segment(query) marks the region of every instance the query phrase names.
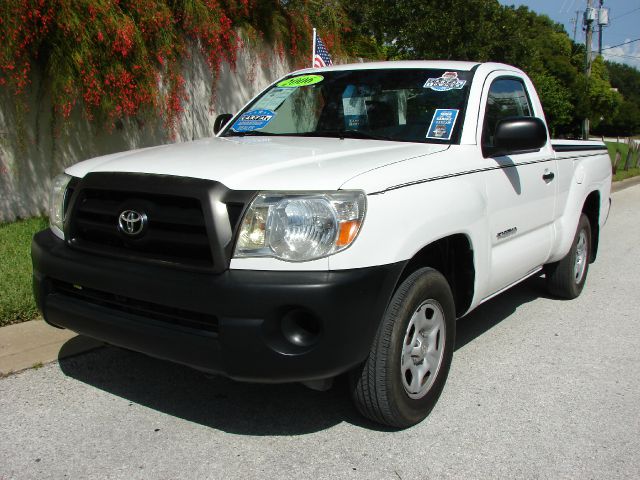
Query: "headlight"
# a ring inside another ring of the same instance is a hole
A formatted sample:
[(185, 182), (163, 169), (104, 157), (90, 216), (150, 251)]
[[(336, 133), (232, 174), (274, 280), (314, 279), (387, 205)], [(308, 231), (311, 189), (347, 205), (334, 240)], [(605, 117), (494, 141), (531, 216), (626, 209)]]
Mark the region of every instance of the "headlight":
[(366, 204), (366, 195), (360, 191), (337, 191), (339, 192), (303, 193), (271, 193), (267, 192), (259, 194), (244, 215), (235, 249), (234, 257), (275, 257), (286, 261), (299, 262), (322, 258), (347, 248), (355, 240), (364, 219)]
[(62, 174), (55, 177), (52, 182), (49, 207), (50, 219), (50, 227), (54, 234), (64, 240), (64, 235), (63, 231), (64, 225), (64, 209), (66, 190), (69, 183), (72, 177), (66, 174)]

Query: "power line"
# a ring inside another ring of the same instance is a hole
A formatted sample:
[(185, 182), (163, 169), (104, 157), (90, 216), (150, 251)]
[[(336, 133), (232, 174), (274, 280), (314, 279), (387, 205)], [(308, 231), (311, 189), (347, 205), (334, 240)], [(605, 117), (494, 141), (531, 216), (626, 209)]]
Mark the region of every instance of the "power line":
[[(619, 54), (605, 53), (601, 56), (610, 56), (619, 57), (636, 58), (640, 59), (640, 56), (631, 55)], [(597, 54), (598, 52), (594, 50), (592, 50), (592, 54)]]
[(640, 7), (639, 7), (620, 15), (613, 17), (612, 16), (612, 20), (618, 19), (635, 12), (639, 10), (640, 10)]
[(619, 44), (609, 47), (604, 48), (601, 50), (607, 50), (622, 46), (639, 41), (640, 41), (640, 37), (636, 39), (632, 40)]
[(625, 55), (613, 54), (606, 54), (603, 56), (610, 57), (615, 57), (631, 59), (636, 59), (640, 60), (640, 56)]

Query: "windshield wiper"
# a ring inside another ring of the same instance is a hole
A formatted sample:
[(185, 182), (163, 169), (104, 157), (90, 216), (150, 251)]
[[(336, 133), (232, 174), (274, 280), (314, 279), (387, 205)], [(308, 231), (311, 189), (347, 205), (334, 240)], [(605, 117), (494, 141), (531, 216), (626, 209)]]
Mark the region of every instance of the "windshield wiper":
[(293, 134), (290, 135), (300, 136), (321, 137), (336, 137), (342, 139), (348, 138), (359, 139), (370, 139), (377, 140), (396, 141), (392, 138), (374, 134), (370, 132), (351, 129), (337, 129), (335, 130), (322, 130)]
[(349, 129), (347, 130), (343, 130), (342, 133), (345, 138), (361, 138), (379, 140), (394, 140), (387, 136), (379, 135), (366, 131)]
[(256, 130), (243, 132), (235, 132), (231, 131), (226, 133), (224, 137), (264, 136), (285, 136), (308, 137), (325, 137), (345, 139), (345, 138), (362, 139), (369, 139), (387, 141), (398, 141), (392, 138), (378, 135), (365, 131), (350, 129), (337, 129), (333, 130), (322, 130), (307, 132), (273, 133)]
[(253, 131), (239, 132), (231, 131), (227, 132), (224, 136), (236, 136), (240, 137), (249, 136), (277, 136), (282, 134), (279, 134), (273, 133), (258, 131), (260, 130), (251, 130)]

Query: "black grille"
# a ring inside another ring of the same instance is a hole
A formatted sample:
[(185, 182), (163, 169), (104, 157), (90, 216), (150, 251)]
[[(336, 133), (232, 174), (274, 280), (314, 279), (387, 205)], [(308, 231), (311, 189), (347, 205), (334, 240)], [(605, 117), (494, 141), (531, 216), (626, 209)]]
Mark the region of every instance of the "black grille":
[(79, 286), (56, 280), (52, 282), (52, 293), (114, 310), (181, 327), (217, 335), (218, 331), (218, 320), (216, 316), (157, 304), (110, 293)]
[[(200, 267), (213, 267), (213, 260), (201, 203), (199, 199), (172, 195), (126, 191), (84, 188), (79, 192), (73, 208), (71, 241), (74, 246), (101, 253), (112, 254)], [(118, 220), (121, 213), (128, 209), (132, 209), (147, 214), (148, 221), (145, 231), (137, 237), (129, 237), (118, 229)]]

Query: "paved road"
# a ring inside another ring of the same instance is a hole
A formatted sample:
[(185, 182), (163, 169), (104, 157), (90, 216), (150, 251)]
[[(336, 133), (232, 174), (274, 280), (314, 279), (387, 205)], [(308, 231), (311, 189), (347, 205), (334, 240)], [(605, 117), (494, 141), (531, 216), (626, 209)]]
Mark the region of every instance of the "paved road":
[(639, 478), (640, 472), (640, 298), (638, 294), (640, 282), (640, 186), (614, 194), (614, 209), (602, 239), (600, 259), (591, 269), (585, 293), (576, 302), (547, 299), (541, 278), (535, 278), (481, 307), (471, 317), (459, 321), (459, 342), (447, 387), (430, 417), (419, 426), (403, 431), (387, 431), (364, 421), (355, 412), (340, 386), (327, 393), (312, 392), (298, 385), (270, 386), (240, 384), (113, 348), (107, 348), (0, 380), (0, 479), (86, 478), (153, 479), (345, 478), (350, 479), (512, 478), (589, 479)]

